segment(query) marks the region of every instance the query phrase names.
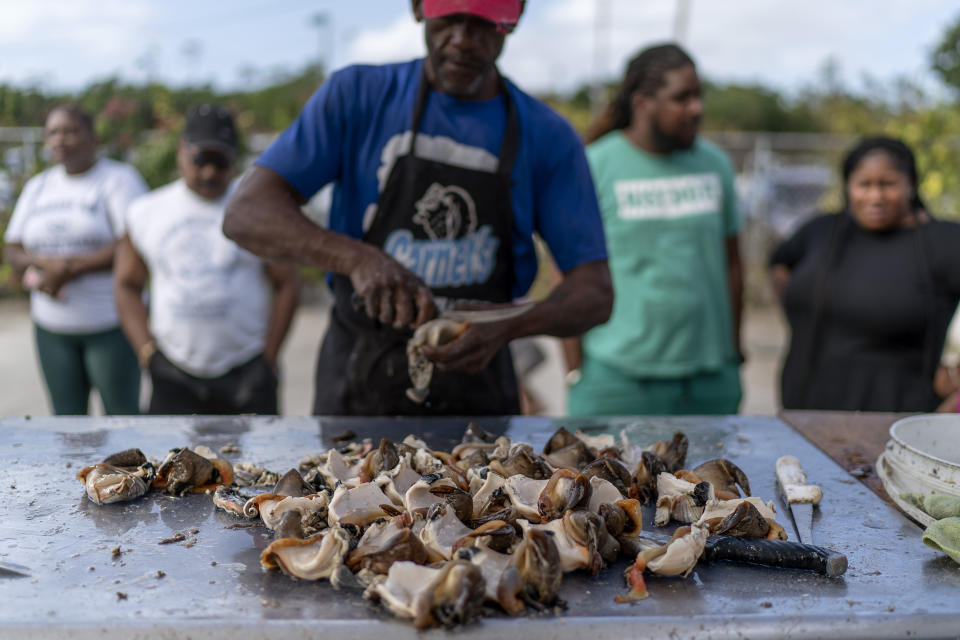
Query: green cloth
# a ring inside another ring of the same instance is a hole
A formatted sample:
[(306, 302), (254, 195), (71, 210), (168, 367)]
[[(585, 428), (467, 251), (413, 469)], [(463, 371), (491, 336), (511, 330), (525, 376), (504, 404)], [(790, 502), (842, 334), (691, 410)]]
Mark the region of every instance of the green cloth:
[(949, 555), (955, 562), (960, 563), (960, 517), (949, 517), (935, 521), (923, 532), (922, 541), (928, 546)]
[(950, 517), (960, 517), (960, 497), (957, 497), (940, 494), (901, 493), (900, 498), (919, 508), (932, 517), (937, 520)]
[(716, 372), (737, 359), (734, 346), (727, 271), (726, 238), (736, 235), (741, 225), (734, 188), (734, 174), (730, 161), (718, 147), (699, 138), (691, 149), (664, 155), (649, 154), (632, 145), (618, 129), (590, 145), (587, 154), (600, 203), (608, 249), (608, 261), (616, 297), (609, 322), (588, 332), (583, 339), (584, 359), (595, 358), (632, 378), (682, 378), (706, 372)]
[(923, 543), (930, 547), (948, 554), (955, 562), (960, 563), (960, 497), (937, 494), (901, 493), (900, 498), (921, 509), (936, 520), (926, 528), (922, 536)]

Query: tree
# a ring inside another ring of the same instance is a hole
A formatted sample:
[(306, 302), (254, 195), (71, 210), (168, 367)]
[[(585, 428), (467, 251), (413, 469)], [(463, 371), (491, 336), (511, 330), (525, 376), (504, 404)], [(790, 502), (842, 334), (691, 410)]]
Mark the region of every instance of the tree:
[(722, 85), (704, 81), (704, 127), (710, 130), (733, 131), (816, 131), (819, 125), (812, 116), (803, 110), (789, 106), (777, 91), (758, 85)]
[(933, 52), (931, 58), (931, 67), (941, 78), (946, 84), (950, 86), (960, 95), (960, 16), (958, 16), (950, 27), (948, 27), (942, 39)]

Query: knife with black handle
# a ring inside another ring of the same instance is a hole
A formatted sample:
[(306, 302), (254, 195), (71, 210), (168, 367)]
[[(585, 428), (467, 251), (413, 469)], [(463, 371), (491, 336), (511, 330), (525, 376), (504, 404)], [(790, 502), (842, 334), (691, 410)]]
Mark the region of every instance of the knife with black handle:
[(838, 552), (818, 546), (791, 541), (763, 539), (749, 539), (730, 536), (710, 536), (707, 541), (701, 560), (711, 562), (724, 560), (749, 563), (768, 566), (816, 571), (829, 577), (837, 577), (845, 573), (847, 566), (847, 557)]
[[(821, 547), (792, 541), (774, 540), (762, 538), (750, 539), (732, 536), (708, 536), (704, 550), (700, 558), (700, 562), (733, 561), (782, 568), (814, 571), (829, 577), (837, 577), (843, 575), (847, 568), (847, 557), (841, 553)], [(671, 539), (667, 535), (645, 531), (638, 537), (619, 537), (622, 555), (634, 557), (642, 550), (650, 548), (650, 541), (661, 545), (666, 543)]]

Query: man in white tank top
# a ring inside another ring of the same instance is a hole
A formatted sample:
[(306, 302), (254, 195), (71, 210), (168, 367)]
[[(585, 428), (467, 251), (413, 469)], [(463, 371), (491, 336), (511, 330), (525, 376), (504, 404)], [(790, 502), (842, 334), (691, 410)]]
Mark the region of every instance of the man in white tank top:
[[(177, 157), (181, 178), (134, 201), (129, 210), (125, 236), (119, 244), (115, 268), (116, 296), (122, 327), (153, 383), (149, 414), (194, 414), (277, 413), (277, 356), (297, 305), (297, 280), (292, 266), (268, 264), (226, 238), (221, 230), (224, 207), (231, 189), (238, 142), (233, 117), (224, 109), (215, 105), (202, 105), (189, 111)], [(149, 280), (149, 311), (142, 295)]]

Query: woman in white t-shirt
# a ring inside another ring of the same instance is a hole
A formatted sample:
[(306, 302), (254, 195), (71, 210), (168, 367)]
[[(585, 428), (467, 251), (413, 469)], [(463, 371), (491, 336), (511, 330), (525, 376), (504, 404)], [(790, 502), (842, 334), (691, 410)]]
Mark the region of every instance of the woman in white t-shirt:
[(46, 146), (57, 164), (28, 181), (18, 201), (4, 237), (6, 244), (5, 256), (24, 287), (31, 291), (31, 308), (39, 360), (55, 415), (87, 414), (90, 389), (98, 390), (107, 414), (133, 414), (138, 412), (139, 370), (137, 359), (119, 326), (113, 294), (112, 266), (116, 241), (123, 233), (125, 211), (130, 201), (148, 190), (145, 183), (134, 167), (97, 156), (92, 118), (76, 105), (68, 104), (53, 108), (45, 123)]

